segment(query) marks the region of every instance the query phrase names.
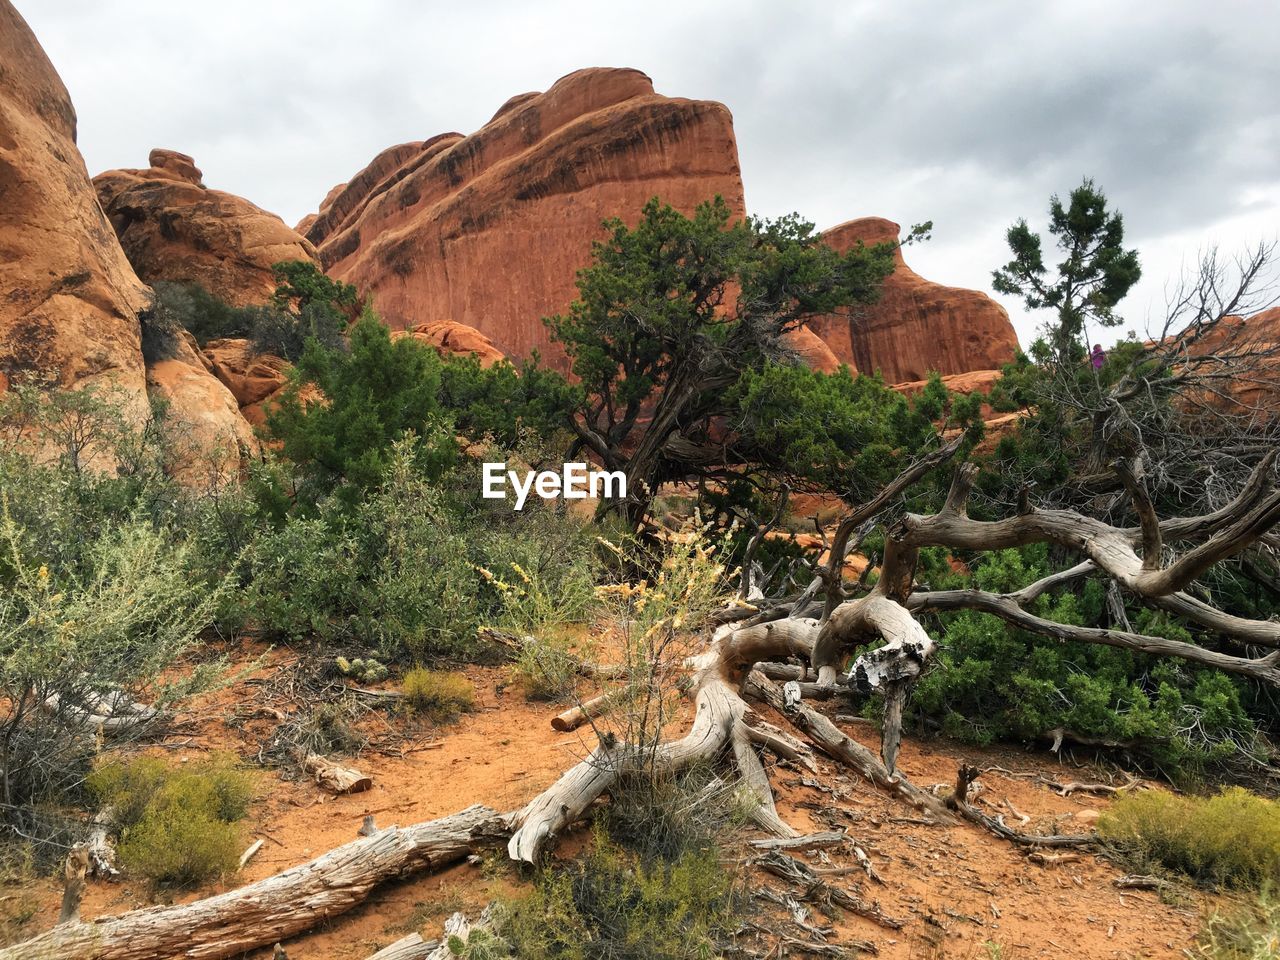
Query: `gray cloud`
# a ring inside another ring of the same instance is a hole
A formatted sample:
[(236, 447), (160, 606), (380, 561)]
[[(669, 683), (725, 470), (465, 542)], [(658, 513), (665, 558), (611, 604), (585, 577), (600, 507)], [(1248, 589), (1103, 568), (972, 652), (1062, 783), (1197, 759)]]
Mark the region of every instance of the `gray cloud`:
[[(544, 88), (570, 70), (589, 65), (639, 66), (667, 94), (725, 101), (734, 113), (749, 207), (768, 216), (796, 210), (823, 226), (874, 213), (905, 223), (934, 219), (936, 239), (909, 255), (919, 272), (941, 282), (988, 289), (990, 270), (1004, 260), (1003, 231), (1019, 215), (1042, 224), (1049, 196), (1093, 175), (1126, 216), (1130, 239), (1143, 253), (1145, 278), (1125, 306), (1135, 324), (1162, 306), (1165, 283), (1207, 242), (1232, 250), (1276, 234), (1280, 218), (1280, 66), (1273, 51), (1280, 13), (1271, 3), (1230, 0), (1209, 7), (1191, 0), (1143, 6), (1098, 2), (944, 4), (928, 2), (668, 2), (612, 4), (481, 2), (225, 0), (217, 5), (133, 0), (17, 0), (70, 90), (80, 116), (80, 145), (91, 171), (143, 164), (152, 145), (191, 152), (212, 185), (241, 194), (295, 222), (383, 146), (448, 130), (473, 131), (512, 93)], [(1040, 322), (1006, 300), (1025, 343)]]

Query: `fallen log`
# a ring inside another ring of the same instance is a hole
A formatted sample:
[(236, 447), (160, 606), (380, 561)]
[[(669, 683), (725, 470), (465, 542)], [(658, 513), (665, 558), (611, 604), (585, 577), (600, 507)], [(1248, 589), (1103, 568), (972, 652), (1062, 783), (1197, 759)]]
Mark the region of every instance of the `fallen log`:
[(265, 842), (262, 838), (257, 838), (244, 852), (239, 859), (238, 868), (243, 869), (246, 864), (259, 852)]
[(417, 933), (413, 933), (371, 955), (367, 960), (426, 960), (442, 943), (437, 940), (426, 941)]
[(149, 907), (87, 922), (70, 922), (25, 942), (0, 950), (0, 960), (154, 960), (178, 955), (189, 960), (218, 960), (270, 945), (313, 927), (319, 921), (342, 913), (363, 902), (373, 888), (385, 881), (454, 862), (506, 835), (506, 817), (478, 804), (448, 817), (403, 828), (392, 827), (337, 848), (316, 859), (253, 884), (187, 904)]
[(554, 717), (551, 721), (552, 728), (560, 732), (572, 731), (588, 721), (604, 714), (622, 703), (626, 698), (628, 690), (623, 688), (606, 692), (588, 700), (584, 701)]
[(519, 862), (535, 863), (546, 843), (582, 817), (590, 806), (626, 775), (644, 771), (674, 773), (700, 761), (711, 761), (730, 751), (742, 775), (742, 784), (753, 795), (752, 815), (758, 824), (776, 835), (792, 836), (796, 833), (778, 817), (766, 773), (754, 749), (748, 719), (751, 712), (739, 693), (743, 674), (758, 661), (806, 653), (818, 628), (815, 621), (785, 620), (742, 629), (720, 636), (707, 652), (693, 659), (694, 675), (691, 685), (696, 706), (693, 722), (684, 737), (655, 745), (626, 743), (605, 736), (598, 747), (512, 817), (513, 832), (507, 848), (510, 858)]
[(847, 843), (850, 839), (848, 835), (841, 831), (826, 831), (790, 838), (764, 838), (750, 841), (750, 845), (756, 849), (769, 850), (784, 850), (811, 849), (816, 847), (837, 846)]
[(1016, 845), (1032, 847), (1084, 847), (1097, 845), (1098, 840), (1097, 834), (1071, 835), (1045, 835), (1021, 833), (1007, 826), (1000, 816), (992, 817), (982, 813), (968, 802), (970, 787), (981, 771), (969, 765), (961, 765), (957, 772), (955, 788), (948, 801), (948, 806), (969, 821)]
[(119, 878), (119, 871), (116, 867), (116, 853), (109, 837), (109, 829), (114, 813), (112, 808), (108, 807), (99, 811), (92, 822), (89, 836), (86, 842), (89, 875), (102, 879), (114, 880)]

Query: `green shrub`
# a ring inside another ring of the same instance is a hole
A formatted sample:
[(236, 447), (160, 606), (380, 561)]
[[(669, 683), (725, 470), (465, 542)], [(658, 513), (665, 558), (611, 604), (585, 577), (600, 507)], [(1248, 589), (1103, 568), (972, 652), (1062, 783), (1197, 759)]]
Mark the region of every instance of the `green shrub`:
[(459, 714), (472, 708), (474, 701), (474, 686), (463, 673), (437, 671), (417, 667), (404, 674), (401, 687), (405, 704), (412, 709), (423, 713), (438, 721), (453, 719)]
[(1159, 789), (1122, 795), (1099, 819), (1098, 832), (1122, 852), (1141, 861), (1157, 864), (1207, 885), (1252, 888), (1280, 882), (1280, 801), (1267, 800), (1236, 786), (1209, 798), (1183, 797)]
[[(527, 634), (589, 617), (594, 608), (592, 538), (583, 523), (543, 509), (501, 514), (478, 509), (461, 494), (479, 491), (458, 471), (440, 476), (420, 459), (418, 443), (408, 438), (390, 448), (375, 486), (349, 501), (323, 497), (310, 513), (290, 513), (278, 529), (264, 533), (248, 550), (247, 569), (252, 582), (245, 607), (270, 635), (357, 642), (401, 663), (424, 662), (439, 656), (463, 657), (475, 654), (478, 628), (484, 623)], [(488, 569), (504, 570), (511, 587), (505, 591), (483, 578)]]
[(257, 351), (295, 361), (301, 357), (308, 340), (313, 338), (327, 349), (344, 351), (347, 324), (358, 312), (354, 287), (328, 279), (310, 262), (278, 263), (275, 268), (278, 287), (271, 303), (238, 307), (227, 303), (195, 283), (156, 282), (153, 302), (141, 316), (143, 353), (150, 362), (175, 356), (182, 329), (191, 333), (200, 345), (222, 338), (248, 338)]
[(1280, 955), (1280, 902), (1265, 892), (1252, 908), (1240, 909), (1228, 914), (1215, 912), (1207, 920), (1198, 938), (1195, 952), (1188, 955), (1201, 960), (1273, 960)]
[(119, 854), (124, 868), (161, 886), (189, 887), (235, 870), (243, 844), (243, 833), (238, 824), (247, 812), (255, 782), (229, 755), (216, 755), (197, 763), (175, 767), (159, 759), (142, 757), (128, 762), (106, 764), (89, 777), (89, 787), (103, 809), (109, 810), (120, 835)]
[(477, 515), (478, 548), (483, 560), (481, 573), (487, 585), (486, 595), (494, 607), (490, 623), (522, 635), (546, 636), (570, 624), (587, 623), (598, 607), (595, 594), (597, 564), (595, 552), (596, 531), (589, 523), (572, 516), (559, 514), (553, 507), (529, 504), (520, 513), (504, 511), (508, 516)]
[[(183, 673), (166, 672), (195, 645), (199, 633), (208, 625), (222, 589), (190, 575), (191, 548), (140, 519), (90, 532), (71, 568), (40, 561), (41, 546), (11, 517), (5, 496), (0, 495), (0, 697), (10, 707), (0, 715), (0, 767), (5, 774), (0, 792), (0, 821), (22, 836), (43, 836), (58, 829), (40, 810), (77, 800), (87, 764), (101, 748), (83, 721), (83, 710), (117, 698), (162, 706), (202, 686), (218, 668), (216, 661)], [(113, 739), (112, 748), (121, 744), (136, 729)]]
[(511, 665), (511, 676), (523, 690), (527, 699), (553, 701), (565, 699), (574, 691), (582, 662), (572, 651), (569, 641), (561, 633), (553, 632), (542, 636), (526, 635), (521, 637), (521, 644)]
[(662, 958), (666, 960), (699, 960), (719, 954), (719, 945), (737, 925), (734, 878), (723, 869), (715, 847), (685, 852), (672, 861), (648, 860), (623, 850), (597, 826), (591, 850), (573, 863), (540, 870), (532, 893), (525, 898), (505, 903), (500, 913), (499, 934), (510, 944), (514, 955), (531, 960), (591, 960), (610, 958)]
[(327, 349), (345, 353), (347, 320), (326, 302), (307, 303), (298, 313), (274, 307), (249, 308), (249, 338), (256, 352), (276, 356), (294, 362), (301, 358), (309, 341), (313, 340)]
[(273, 264), (272, 269), (277, 286), (272, 301), (278, 308), (300, 311), (313, 304), (325, 304), (349, 320), (357, 319), (361, 310), (361, 302), (355, 285), (331, 279), (314, 262), (303, 260), (288, 260)]
[[(457, 445), (451, 431), (440, 425), (443, 412), (439, 403), (440, 361), (435, 350), (411, 337), (392, 338), (389, 329), (369, 311), (350, 330), (350, 351), (340, 350), (311, 339), (295, 367), (289, 385), (267, 417), (268, 430), (300, 473), (299, 495), (305, 505), (332, 494), (353, 505), (364, 492), (377, 486), (385, 474), (393, 445), (409, 442), (421, 464), (437, 479), (455, 461)], [(317, 387), (326, 399), (323, 403), (306, 402), (309, 388)]]
[(231, 306), (197, 284), (161, 281), (153, 284), (154, 298), (148, 314), (151, 324), (161, 329), (183, 328), (192, 334), (201, 346), (214, 339), (247, 337), (250, 333), (255, 309)]
[[(1256, 727), (1243, 702), (1244, 683), (1221, 672), (1170, 659), (1150, 658), (1125, 649), (1052, 640), (1010, 626), (988, 614), (967, 611), (930, 618), (925, 625), (940, 641), (941, 649), (909, 700), (909, 714), (937, 721), (945, 734), (982, 745), (1002, 738), (1034, 742), (1058, 726), (1096, 740), (1126, 745), (1131, 756), (1150, 762), (1171, 778), (1190, 780), (1209, 769), (1249, 756), (1254, 748)], [(944, 551), (923, 551), (921, 578), (939, 590), (969, 586), (996, 592), (1017, 590), (1050, 572), (1049, 550), (1044, 545), (988, 552), (975, 560), (969, 576), (951, 571)], [(1105, 622), (1106, 595), (1101, 583), (1090, 581), (1077, 591), (1043, 596), (1031, 607), (1037, 615), (1066, 624), (1091, 625)], [(1135, 631), (1185, 641), (1194, 640), (1190, 632), (1163, 615), (1140, 609), (1131, 613)]]

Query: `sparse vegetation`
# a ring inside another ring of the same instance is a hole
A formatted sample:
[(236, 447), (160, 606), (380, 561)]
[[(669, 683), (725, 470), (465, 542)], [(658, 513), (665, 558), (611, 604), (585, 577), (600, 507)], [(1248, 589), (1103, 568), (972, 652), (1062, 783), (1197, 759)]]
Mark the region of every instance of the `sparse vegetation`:
[(557, 631), (543, 636), (527, 635), (519, 639), (519, 647), (511, 665), (511, 674), (530, 700), (558, 701), (568, 697), (575, 689), (580, 673), (581, 659), (575, 655), (568, 640)]
[(434, 721), (441, 722), (455, 719), (458, 715), (471, 709), (474, 702), (474, 686), (464, 674), (456, 671), (438, 671), (417, 667), (407, 671), (400, 682), (405, 705), (414, 711), (424, 714)]
[(173, 357), (179, 349), (177, 340), (185, 329), (201, 345), (222, 338), (248, 338), (257, 352), (297, 361), (311, 339), (324, 348), (339, 352), (345, 351), (345, 333), (349, 322), (360, 312), (354, 287), (330, 280), (313, 264), (305, 261), (285, 261), (274, 266), (277, 289), (270, 303), (238, 307), (226, 303), (196, 283), (156, 282), (152, 304), (142, 316), (143, 352), (149, 362)]
[(533, 960), (591, 960), (614, 957), (697, 960), (717, 955), (738, 921), (737, 888), (734, 877), (723, 868), (715, 846), (686, 850), (670, 860), (642, 857), (623, 848), (598, 826), (590, 850), (577, 860), (558, 869), (544, 868), (537, 877), (531, 894), (504, 904), (497, 930), (515, 955)]
[(1098, 822), (1099, 834), (1136, 862), (1174, 871), (1205, 885), (1254, 889), (1280, 883), (1280, 804), (1234, 786), (1208, 798), (1178, 796), (1162, 789), (1132, 793), (1119, 797)]
[(1280, 903), (1270, 893), (1265, 893), (1251, 906), (1211, 914), (1199, 936), (1196, 947), (1188, 956), (1201, 960), (1272, 960), (1280, 955)]
[(243, 845), (243, 832), (238, 823), (245, 817), (254, 788), (254, 780), (228, 755), (215, 755), (201, 762), (175, 767), (160, 759), (146, 757), (103, 765), (89, 777), (88, 786), (102, 808), (109, 812), (120, 837), (119, 850), (121, 862), (130, 873), (147, 879), (157, 886), (189, 887), (234, 871)]

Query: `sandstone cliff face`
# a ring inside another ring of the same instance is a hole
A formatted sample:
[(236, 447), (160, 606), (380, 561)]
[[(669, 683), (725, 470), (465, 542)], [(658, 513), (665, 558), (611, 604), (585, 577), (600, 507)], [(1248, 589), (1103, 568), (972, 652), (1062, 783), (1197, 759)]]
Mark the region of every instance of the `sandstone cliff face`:
[(26, 23), (7, 0), (0, 0), (0, 391), (14, 383), (35, 378), (53, 380), (65, 387), (114, 384), (115, 391), (138, 419), (146, 415), (145, 382), (137, 312), (147, 304), (147, 290), (134, 275), (98, 205), (75, 141), (76, 117), (66, 89)]
[(1252, 359), (1242, 361), (1254, 369), (1247, 373), (1238, 367), (1233, 371), (1243, 376), (1217, 388), (1213, 394), (1206, 393), (1198, 398), (1199, 402), (1222, 409), (1234, 415), (1255, 415), (1265, 419), (1272, 419), (1280, 409), (1280, 305), (1248, 317), (1226, 316), (1217, 327), (1191, 349), (1191, 353), (1198, 356), (1208, 356), (1216, 353), (1240, 356), (1252, 355)]
[[(75, 140), (75, 114), (64, 86), (32, 33), (7, 0), (0, 0), (0, 294), (0, 391), (20, 382), (41, 382), (66, 388), (101, 387), (104, 400), (121, 405), (126, 416), (140, 423), (149, 415), (148, 394), (168, 401), (170, 433), (179, 441), (179, 467), (186, 477), (203, 482), (211, 471), (224, 475), (236, 471), (255, 440), (227, 390), (207, 371), (189, 341), (180, 341), (176, 357), (146, 367), (141, 348), (138, 314), (150, 304), (150, 291), (136, 276), (99, 204)], [(165, 177), (200, 177), (189, 157), (162, 151), (153, 157), (153, 168)]]
[(805, 363), (811, 368), (823, 373), (835, 373), (842, 363), (825, 341), (806, 326), (789, 332), (784, 335), (784, 343), (790, 349)]
[[(917, 275), (897, 252), (895, 272), (886, 279), (879, 303), (819, 319), (809, 324), (841, 361), (866, 374), (878, 369), (889, 384), (925, 379), (932, 370), (945, 375), (998, 368), (1013, 359), (1019, 342), (1004, 308), (981, 292), (935, 284)], [(900, 226), (883, 218), (863, 218), (842, 224), (823, 233), (824, 240), (838, 251), (848, 251), (860, 242), (869, 245), (899, 239)]]
[(192, 158), (174, 151), (151, 150), (148, 169), (106, 171), (92, 180), (100, 201), (135, 272), (145, 282), (169, 281), (197, 283), (227, 302), (241, 306), (266, 302), (276, 288), (270, 267), (283, 260), (316, 260), (312, 245), (284, 224), (280, 218), (233, 194), (206, 188)]
[(591, 241), (602, 236), (600, 221), (610, 216), (636, 216), (644, 202), (655, 194), (685, 212), (720, 193), (738, 214), (745, 210), (730, 111), (718, 103), (668, 98), (655, 94), (650, 79), (635, 69), (589, 69), (565, 76), (546, 92), (513, 97), (480, 131), (465, 137), (455, 133), (391, 148), (329, 197), (308, 232), (328, 272), (372, 296), (375, 306), (393, 328), (408, 328), (446, 318), (479, 330), (504, 355), (521, 359), (537, 348), (550, 363), (564, 369), (564, 355), (552, 345), (540, 318), (564, 310), (576, 295), (575, 272), (589, 262)]

